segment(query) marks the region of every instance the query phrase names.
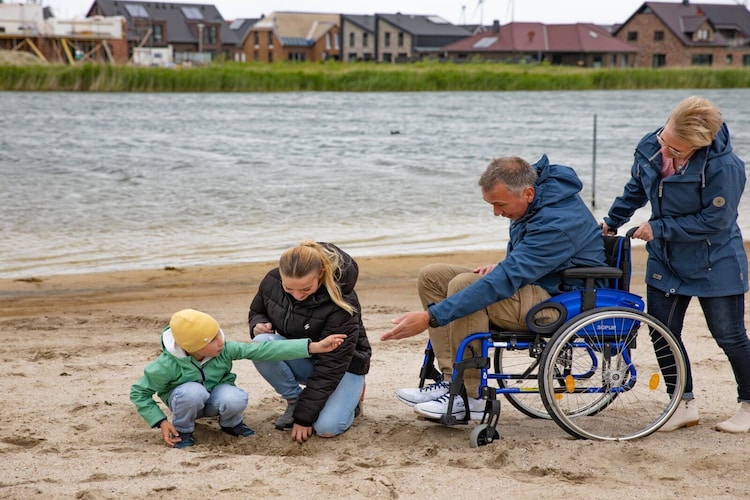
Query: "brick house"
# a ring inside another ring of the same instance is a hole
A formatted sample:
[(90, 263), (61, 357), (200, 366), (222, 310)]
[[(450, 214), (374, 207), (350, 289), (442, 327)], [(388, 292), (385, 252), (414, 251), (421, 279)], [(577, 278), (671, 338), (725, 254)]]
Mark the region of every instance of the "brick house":
[(502, 26), (496, 21), (490, 30), (445, 46), (441, 49), (445, 57), (459, 62), (477, 58), (484, 60), (507, 62), (540, 62), (545, 61), (557, 65), (570, 65), (586, 67), (624, 67), (633, 66), (639, 48), (615, 38), (604, 28), (588, 23), (549, 25), (530, 22), (513, 22)]
[(644, 2), (627, 20), (612, 33), (618, 39), (638, 46), (640, 50), (636, 58), (636, 67), (680, 67), (701, 65), (721, 68), (750, 66), (750, 11), (742, 5), (693, 4), (686, 0), (680, 3)]
[(375, 16), (371, 15), (348, 15), (342, 14), (340, 19), (341, 33), (341, 60), (346, 62), (363, 61), (370, 61), (374, 59), (375, 55), (376, 42), (375, 29)]
[(247, 61), (271, 62), (280, 61), (323, 61), (329, 59), (340, 60), (339, 34), (340, 36), (339, 22), (340, 16), (336, 14), (292, 12), (274, 12), (256, 22), (248, 31), (242, 43), (242, 49)]
[(132, 57), (134, 48), (150, 47), (155, 48), (165, 48), (171, 45), (174, 55), (174, 62), (179, 63), (187, 62), (208, 63), (219, 56), (229, 60), (233, 60), (238, 47), (238, 40), (214, 5), (202, 4), (186, 4), (163, 2), (127, 0), (127, 2), (115, 0), (95, 0), (89, 10), (87, 16), (121, 16), (126, 19), (128, 48)]
[(438, 16), (411, 15), (398, 13), (396, 14), (375, 14), (375, 29), (376, 45), (375, 60), (381, 62), (404, 62), (428, 58), (440, 58), (441, 47), (472, 35), (470, 31), (462, 27), (454, 25)]

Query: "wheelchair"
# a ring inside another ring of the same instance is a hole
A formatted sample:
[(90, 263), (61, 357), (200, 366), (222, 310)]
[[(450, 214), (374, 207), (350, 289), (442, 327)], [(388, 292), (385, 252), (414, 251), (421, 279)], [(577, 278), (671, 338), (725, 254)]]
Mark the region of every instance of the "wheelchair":
[[(604, 236), (608, 267), (571, 268), (561, 272), (561, 280), (584, 280), (584, 288), (555, 296), (533, 307), (526, 316), (528, 332), (504, 331), (490, 327), (490, 331), (474, 333), (466, 337), (459, 346), (454, 362), (447, 408), (452, 408), (456, 398), (464, 398), (465, 407), (469, 408), (463, 373), (469, 369), (480, 369), (480, 384), (477, 397), (486, 400), (483, 418), (470, 434), (471, 447), (484, 446), (499, 438), (500, 394), (515, 408), (528, 417), (550, 419), (576, 439), (622, 441), (645, 437), (659, 429), (674, 413), (684, 392), (686, 361), (681, 345), (671, 331), (655, 318), (644, 312), (644, 299), (629, 292), (631, 270), (631, 229), (626, 236)], [(429, 379), (440, 382), (443, 376), (434, 366), (434, 354), (428, 341), (420, 374), (420, 388)], [(449, 412), (434, 420), (448, 426), (470, 423), (469, 410), (461, 420)]]

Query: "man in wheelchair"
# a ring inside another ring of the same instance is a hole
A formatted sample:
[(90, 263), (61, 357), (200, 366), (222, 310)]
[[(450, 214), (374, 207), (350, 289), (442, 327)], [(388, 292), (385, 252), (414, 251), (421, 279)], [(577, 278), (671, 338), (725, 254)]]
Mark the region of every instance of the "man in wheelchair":
[[(381, 340), (392, 340), (412, 337), (427, 329), (429, 337), (443, 380), (420, 388), (399, 389), (396, 394), (400, 400), (428, 418), (438, 419), (448, 413), (449, 390), (457, 348), (463, 339), (473, 333), (488, 331), (490, 323), (501, 329), (512, 331), (528, 330), (525, 320), (527, 312), (535, 305), (557, 294), (585, 287), (582, 281), (568, 280), (562, 285), (558, 272), (573, 267), (605, 266), (604, 246), (599, 225), (580, 196), (582, 184), (572, 167), (550, 164), (544, 154), (533, 166), (519, 157), (506, 157), (493, 160), (479, 179), (483, 199), (493, 207), (494, 215), (510, 218), (509, 237), (505, 259), (497, 264), (470, 268), (447, 264), (429, 265), (420, 270), (418, 278), (418, 293), (425, 310), (409, 312), (393, 320), (395, 326), (381, 336)], [(478, 398), (479, 370), (467, 370), (464, 377), (469, 415), (463, 398), (455, 398), (450, 414), (460, 419), (481, 419), (485, 408), (485, 402)]]

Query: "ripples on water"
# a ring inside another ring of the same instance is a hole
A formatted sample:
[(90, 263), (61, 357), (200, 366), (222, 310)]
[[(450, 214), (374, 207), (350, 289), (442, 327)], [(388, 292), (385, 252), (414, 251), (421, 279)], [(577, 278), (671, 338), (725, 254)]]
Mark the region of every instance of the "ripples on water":
[[(585, 183), (583, 197), (591, 203), (593, 114), (597, 115), (596, 217), (601, 218), (628, 178), (633, 148), (643, 134), (663, 123), (674, 104), (687, 95), (699, 93), (715, 100), (724, 112), (738, 154), (750, 158), (750, 89), (715, 91), (500, 92), (188, 94), (76, 93), (0, 93), (2, 134), (0, 138), (0, 191), (3, 199), (0, 277), (8, 278), (61, 273), (274, 260), (282, 250), (304, 239), (335, 241), (356, 256), (505, 248), (508, 221), (495, 217), (481, 198), (476, 180), (493, 156), (520, 155), (533, 162), (546, 152), (553, 162), (574, 166)], [(634, 221), (646, 220), (649, 212), (641, 210)], [(747, 222), (742, 215), (741, 225), (747, 235)]]

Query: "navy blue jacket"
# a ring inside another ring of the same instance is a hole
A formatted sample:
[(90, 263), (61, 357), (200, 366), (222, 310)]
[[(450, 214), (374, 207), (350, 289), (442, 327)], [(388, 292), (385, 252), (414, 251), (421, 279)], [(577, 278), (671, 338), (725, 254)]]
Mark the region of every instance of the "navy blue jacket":
[(736, 295), (748, 291), (747, 271), (748, 265), (741, 232), (737, 222), (739, 204), (746, 181), (744, 162), (734, 155), (727, 126), (723, 124), (712, 143), (696, 151), (682, 170), (674, 175), (664, 178), (660, 174), (662, 158), (655, 131), (644, 136), (637, 146), (630, 179), (626, 185), (622, 196), (616, 198), (605, 221), (609, 227), (617, 228), (626, 223), (637, 209), (650, 202), (652, 212), (649, 221), (655, 238), (647, 243), (648, 257), (646, 283), (662, 291), (683, 295), (706, 297)]
[(606, 266), (600, 227), (579, 194), (583, 185), (572, 167), (550, 164), (545, 154), (534, 166), (539, 174), (535, 186), (535, 195), (524, 216), (510, 224), (506, 258), (489, 273), (463, 290), (430, 307), (430, 311), (440, 325), (444, 325), (512, 296), (522, 287), (531, 284), (539, 285), (553, 295), (572, 289), (580, 288), (582, 284), (569, 284), (565, 289), (561, 288), (559, 272), (570, 267)]

